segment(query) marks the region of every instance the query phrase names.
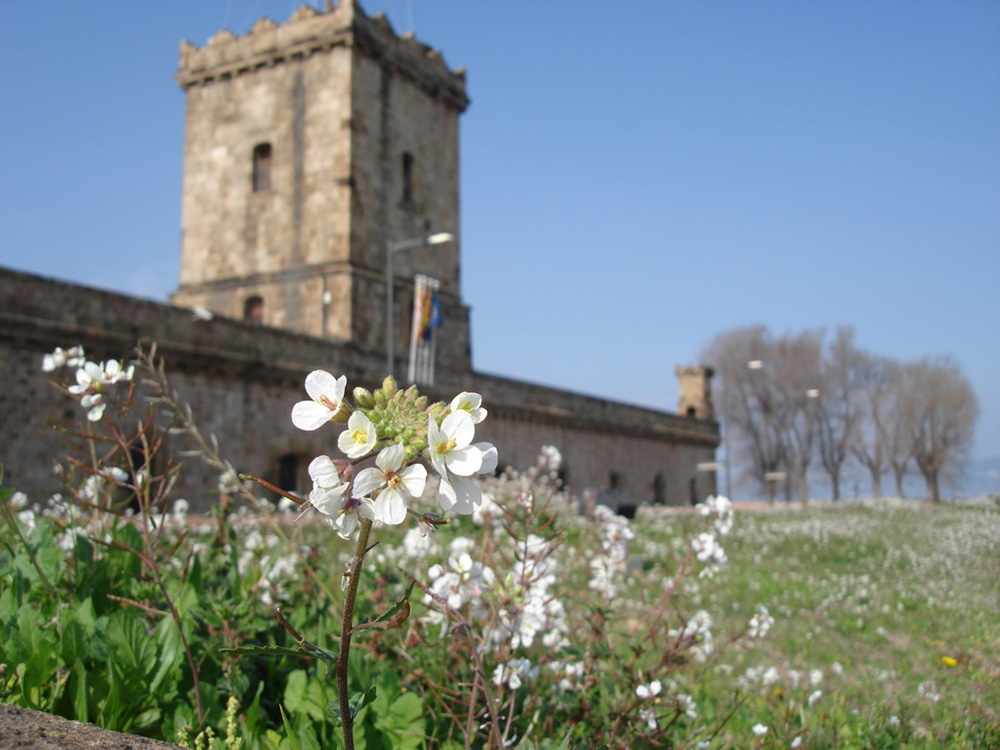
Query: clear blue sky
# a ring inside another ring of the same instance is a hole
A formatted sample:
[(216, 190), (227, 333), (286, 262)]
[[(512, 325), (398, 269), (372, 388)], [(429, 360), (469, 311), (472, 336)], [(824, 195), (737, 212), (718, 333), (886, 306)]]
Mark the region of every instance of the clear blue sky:
[[(472, 104), (461, 123), (463, 295), (471, 306), (476, 369), (671, 410), (676, 407), (675, 364), (694, 362), (701, 348), (719, 331), (760, 322), (776, 333), (820, 326), (854, 325), (862, 347), (902, 359), (951, 353), (969, 376), (982, 405), (975, 456), (1000, 455), (1000, 4), (994, 0), (678, 1), (587, 2), (365, 0), (368, 13), (386, 10), (394, 27), (441, 49), (449, 66), (466, 66)], [(177, 286), (184, 99), (173, 78), (181, 38), (201, 44), (222, 27), (244, 34), (262, 14), (284, 22), (298, 4), (287, 0), (180, 0), (169, 2), (24, 2), (4, 2), (0, 34), (0, 265), (162, 300)]]

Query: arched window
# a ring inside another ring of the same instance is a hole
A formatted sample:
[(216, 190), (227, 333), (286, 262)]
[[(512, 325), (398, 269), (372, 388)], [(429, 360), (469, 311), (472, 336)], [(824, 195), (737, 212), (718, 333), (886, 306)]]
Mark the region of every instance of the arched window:
[(251, 296), (245, 300), (244, 307), (244, 321), (259, 325), (263, 324), (263, 316), (264, 302), (261, 296)]
[(653, 500), (654, 504), (662, 505), (666, 504), (666, 483), (662, 473), (657, 473), (654, 478), (653, 483)]
[(270, 143), (262, 143), (255, 146), (253, 150), (253, 167), (252, 186), (253, 192), (266, 192), (271, 190), (271, 168), (272, 148)]
[(403, 186), (402, 195), (403, 202), (411, 202), (414, 198), (414, 187), (413, 183), (414, 171), (414, 157), (410, 152), (404, 152), (402, 159), (402, 182)]
[(299, 457), (294, 454), (286, 454), (279, 457), (278, 468), (278, 477), (277, 486), (288, 492), (295, 493), (299, 491), (298, 482), (299, 467), (300, 465)]

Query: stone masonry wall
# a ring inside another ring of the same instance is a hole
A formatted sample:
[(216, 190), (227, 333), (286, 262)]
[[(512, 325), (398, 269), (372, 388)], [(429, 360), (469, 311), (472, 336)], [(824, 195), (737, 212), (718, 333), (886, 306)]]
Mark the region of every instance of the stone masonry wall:
[[(81, 417), (84, 411), (51, 387), (40, 367), (43, 355), (58, 346), (84, 345), (91, 359), (128, 358), (138, 340), (155, 341), (167, 365), (167, 374), (181, 398), (189, 403), (204, 435), (217, 435), (223, 453), (238, 469), (276, 480), (281, 456), (298, 457), (299, 491), (307, 490), (305, 467), (314, 455), (335, 452), (335, 430), (302, 433), (290, 425), (290, 407), (304, 396), (303, 383), (306, 373), (317, 368), (348, 376), (349, 385), (377, 386), (384, 367), (382, 359), (348, 345), (226, 319), (198, 320), (187, 310), (0, 268), (0, 374), (6, 387), (0, 391), (0, 458), (5, 470), (4, 486), (25, 489), (35, 500), (61, 488), (51, 464), (66, 454), (66, 438), (53, 431), (52, 424)], [(564, 457), (570, 490), (607, 488), (612, 471), (620, 477), (619, 489), (638, 502), (651, 502), (658, 474), (666, 503), (688, 504), (694, 479), (697, 501), (714, 491), (714, 475), (697, 473), (696, 463), (712, 460), (719, 439), (717, 424), (473, 372), (440, 368), (438, 386), (427, 394), (434, 398), (449, 398), (461, 390), (480, 391), (491, 414), (476, 436), (497, 443), (503, 465), (527, 469), (545, 443), (557, 445)], [(213, 499), (218, 474), (189, 457), (177, 493), (204, 510)], [(179, 435), (173, 445), (181, 450), (189, 447)]]

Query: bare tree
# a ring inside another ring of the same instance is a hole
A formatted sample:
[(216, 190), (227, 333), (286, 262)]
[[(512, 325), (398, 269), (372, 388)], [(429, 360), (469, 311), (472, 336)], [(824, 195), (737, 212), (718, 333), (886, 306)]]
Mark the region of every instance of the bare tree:
[[(893, 451), (893, 429), (896, 422), (894, 418), (899, 383), (898, 364), (890, 359), (860, 352), (855, 389), (859, 409), (857, 430), (851, 445), (851, 452), (868, 471), (871, 480), (873, 495), (877, 498), (882, 497), (882, 476), (889, 469)], [(909, 453), (908, 449), (905, 453), (908, 459)]]
[(914, 404), (916, 400), (909, 395), (914, 385), (914, 368), (910, 365), (905, 365), (896, 363), (889, 372), (891, 403), (888, 413), (889, 425), (887, 432), (888, 443), (887, 450), (887, 460), (893, 474), (896, 496), (902, 499), (906, 496), (904, 482), (910, 463), (913, 458), (913, 432), (912, 425), (915, 419)]
[(942, 479), (955, 479), (964, 466), (973, 441), (975, 424), (979, 411), (978, 403), (973, 389), (956, 364), (949, 359), (925, 360), (910, 366), (911, 378), (906, 394), (913, 457), (927, 485), (928, 501), (936, 502), (940, 501), (940, 484)]
[(703, 351), (700, 361), (714, 368), (716, 375), (716, 408), (726, 425), (727, 453), (731, 456), (737, 444), (749, 459), (749, 474), (761, 484), (770, 503), (774, 501), (774, 484), (765, 477), (781, 468), (784, 454), (783, 433), (779, 417), (780, 400), (775, 388), (762, 366), (771, 347), (771, 337), (764, 326), (752, 326), (718, 334)]
[[(774, 342), (768, 355), (769, 377), (776, 383), (776, 391), (782, 403), (776, 414), (783, 432), (784, 462), (787, 471), (793, 474), (801, 503), (808, 503), (808, 470), (815, 453), (819, 417), (818, 400), (821, 392), (823, 333), (820, 329), (792, 335), (788, 334)], [(790, 499), (792, 482), (786, 484), (786, 499)]]
[(858, 426), (859, 412), (854, 393), (858, 368), (862, 353), (854, 344), (854, 332), (852, 328), (838, 327), (833, 340), (828, 347), (828, 354), (823, 367), (823, 383), (819, 400), (819, 450), (821, 462), (831, 480), (833, 501), (840, 500), (840, 480), (842, 471)]

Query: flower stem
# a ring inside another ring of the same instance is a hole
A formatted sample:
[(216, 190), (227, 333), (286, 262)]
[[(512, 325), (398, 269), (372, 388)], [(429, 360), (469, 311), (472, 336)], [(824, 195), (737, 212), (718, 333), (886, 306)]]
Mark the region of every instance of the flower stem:
[(354, 718), (351, 711), (347, 681), (349, 657), (353, 624), (354, 607), (357, 595), (363, 560), (368, 548), (368, 541), (372, 523), (370, 519), (362, 518), (345, 600), (339, 653), (337, 663), (337, 689), (343, 727), (345, 750), (354, 750), (353, 730)]

